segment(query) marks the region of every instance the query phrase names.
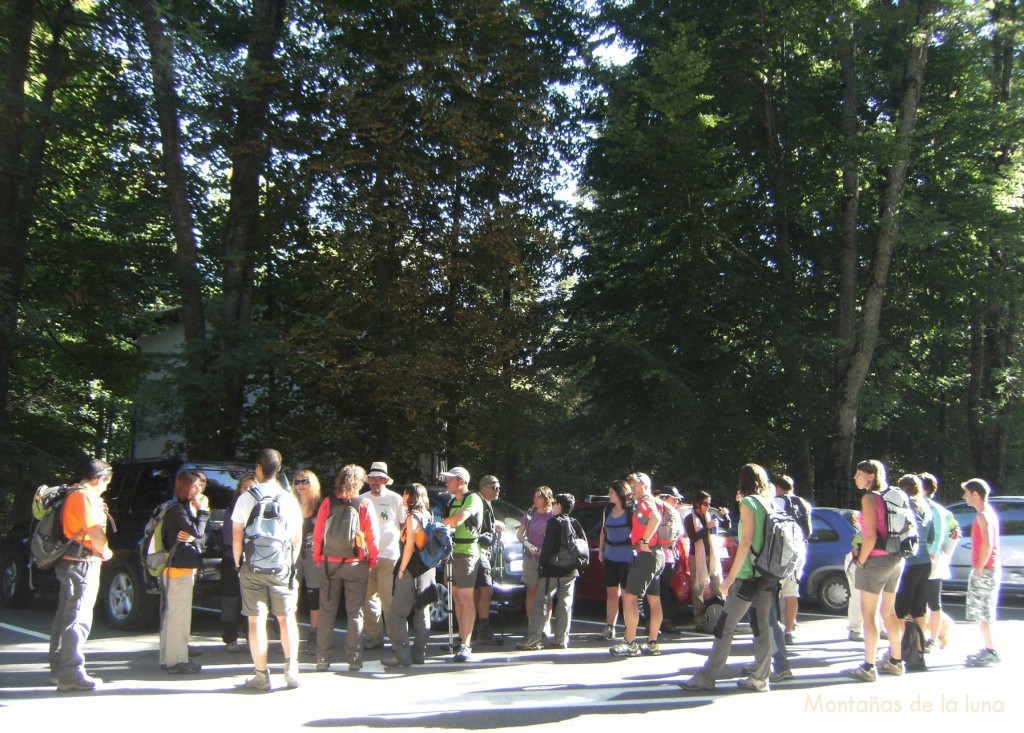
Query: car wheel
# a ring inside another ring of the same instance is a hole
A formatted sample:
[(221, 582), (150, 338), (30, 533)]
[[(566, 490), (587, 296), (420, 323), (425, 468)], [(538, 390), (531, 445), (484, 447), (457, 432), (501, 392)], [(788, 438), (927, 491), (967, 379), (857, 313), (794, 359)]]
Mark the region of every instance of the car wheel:
[(0, 599), (5, 607), (12, 608), (24, 607), (32, 600), (33, 592), (29, 585), (28, 568), (14, 552), (4, 553), (0, 561)]
[(430, 605), (430, 618), (431, 626), (435, 628), (439, 628), (447, 625), (449, 617), (450, 600), (448, 587), (446, 583), (440, 582), (436, 585), (438, 596), (437, 601)]
[(847, 612), (850, 596), (850, 591), (845, 573), (836, 572), (828, 575), (818, 584), (817, 598), (822, 608), (828, 612), (836, 614), (843, 614)]
[(150, 625), (155, 621), (159, 597), (148, 594), (140, 572), (133, 564), (123, 561), (114, 561), (105, 571), (101, 587), (101, 597), (106, 618), (110, 627), (120, 630), (139, 629)]

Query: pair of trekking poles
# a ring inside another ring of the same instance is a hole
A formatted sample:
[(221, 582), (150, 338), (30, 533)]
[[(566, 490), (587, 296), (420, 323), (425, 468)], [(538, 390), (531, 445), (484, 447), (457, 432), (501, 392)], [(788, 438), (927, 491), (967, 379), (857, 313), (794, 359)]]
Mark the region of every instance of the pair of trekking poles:
[[(453, 653), (455, 652), (454, 629), (455, 618), (453, 578), (453, 554), (445, 560), (445, 581), (447, 593), (446, 611), (448, 620), (448, 640), (447, 649)], [(490, 549), (492, 566), (492, 583), (495, 584), (504, 580), (505, 569), (503, 548), (501, 539), (498, 535)], [(502, 624), (501, 632), (504, 636), (504, 614), (499, 614)]]

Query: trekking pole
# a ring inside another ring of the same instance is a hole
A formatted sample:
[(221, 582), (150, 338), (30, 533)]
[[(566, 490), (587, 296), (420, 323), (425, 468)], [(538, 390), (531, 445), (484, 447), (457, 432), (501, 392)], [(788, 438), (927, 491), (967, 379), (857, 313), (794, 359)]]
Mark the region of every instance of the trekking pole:
[[(494, 542), (492, 546), (492, 593), (494, 586), (504, 584), (505, 569), (503, 547), (503, 542), (501, 534), (496, 533)], [(500, 633), (502, 640), (504, 640), (505, 634), (504, 619), (506, 602), (499, 600), (497, 601), (499, 617)]]
[(453, 572), (453, 559), (450, 555), (446, 560), (445, 571), (446, 578), (447, 598), (448, 632), (448, 648), (450, 652), (454, 652), (455, 648), (454, 641), (454, 603), (453, 582), (452, 578)]

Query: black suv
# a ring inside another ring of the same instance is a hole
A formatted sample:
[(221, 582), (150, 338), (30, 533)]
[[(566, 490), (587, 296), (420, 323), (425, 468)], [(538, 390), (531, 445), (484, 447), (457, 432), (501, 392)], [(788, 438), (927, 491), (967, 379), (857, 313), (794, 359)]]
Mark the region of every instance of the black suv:
[[(183, 457), (114, 463), (113, 478), (104, 496), (117, 528), (109, 537), (114, 557), (103, 564), (98, 604), (111, 627), (118, 629), (132, 629), (150, 626), (158, 618), (159, 592), (154, 581), (142, 568), (139, 549), (145, 526), (155, 507), (173, 497), (175, 475), (183, 468), (198, 469), (208, 477), (206, 492), (210, 501), (211, 519), (208, 524), (204, 568), (200, 576), (205, 581), (219, 581), (219, 564), (222, 551), (221, 528), (237, 482), (243, 474), (254, 470), (254, 466), (215, 462), (191, 461)], [(27, 522), (15, 526), (11, 534), (0, 543), (0, 600), (5, 606), (16, 607), (28, 603), (36, 591), (57, 589), (54, 573), (29, 567), (29, 550), (30, 526)]]

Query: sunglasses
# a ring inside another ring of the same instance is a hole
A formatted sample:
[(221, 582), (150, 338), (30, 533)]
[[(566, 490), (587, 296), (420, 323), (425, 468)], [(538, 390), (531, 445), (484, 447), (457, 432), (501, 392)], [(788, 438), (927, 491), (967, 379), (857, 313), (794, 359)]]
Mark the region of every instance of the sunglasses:
[(294, 482), (295, 485), (309, 485), (310, 483), (310, 479), (306, 478), (299, 478), (301, 479), (296, 479)]

